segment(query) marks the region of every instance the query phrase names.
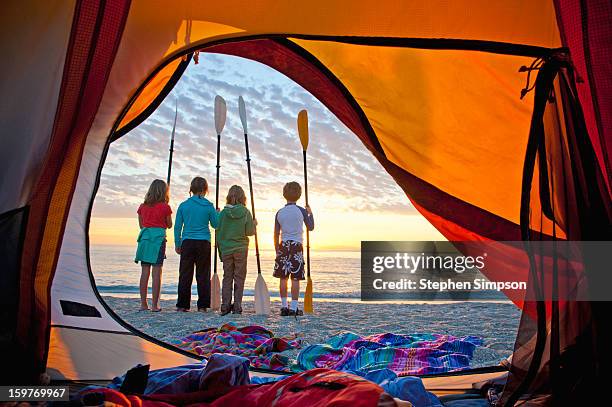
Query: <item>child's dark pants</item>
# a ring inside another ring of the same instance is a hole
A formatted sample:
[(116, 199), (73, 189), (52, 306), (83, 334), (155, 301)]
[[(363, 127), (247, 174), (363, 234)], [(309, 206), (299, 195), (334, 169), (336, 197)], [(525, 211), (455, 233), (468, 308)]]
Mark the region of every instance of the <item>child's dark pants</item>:
[(198, 299), (197, 304), (198, 308), (210, 308), (211, 289), (210, 285), (211, 273), (211, 243), (207, 240), (194, 240), (188, 239), (182, 241), (181, 250), (179, 272), (178, 294), (177, 307), (182, 308), (189, 309), (191, 300), (191, 288), (193, 280), (194, 266), (195, 264), (195, 270), (198, 295)]

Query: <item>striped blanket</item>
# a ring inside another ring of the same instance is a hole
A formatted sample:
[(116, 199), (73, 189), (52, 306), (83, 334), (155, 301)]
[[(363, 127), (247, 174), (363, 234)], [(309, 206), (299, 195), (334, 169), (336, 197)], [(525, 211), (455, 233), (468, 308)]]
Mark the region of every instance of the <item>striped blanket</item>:
[(310, 345), (301, 350), (297, 357), (297, 361), (282, 352), (301, 348), (303, 342), (295, 335), (276, 337), (271, 331), (256, 325), (239, 328), (232, 323), (227, 323), (218, 328), (209, 328), (170, 342), (178, 347), (207, 358), (216, 353), (227, 353), (247, 357), (252, 367), (284, 372), (298, 372), (320, 367), (351, 372), (363, 376), (370, 372), (381, 369), (388, 369), (400, 376), (434, 374), (467, 369), (476, 347), (483, 344), (482, 339), (474, 336), (456, 337), (450, 335), (428, 334), (399, 335), (387, 333), (362, 337), (350, 332), (340, 333), (329, 338), (325, 343)]
[(295, 335), (283, 337), (275, 337), (272, 332), (260, 326), (255, 325), (238, 328), (233, 323), (227, 323), (218, 328), (209, 328), (169, 342), (178, 347), (207, 358), (216, 353), (228, 353), (245, 357), (249, 360), (252, 367), (280, 371), (289, 371), (288, 367), (293, 361), (287, 356), (281, 354), (283, 351), (300, 348), (302, 342)]
[(482, 338), (470, 336), (460, 338), (448, 335), (432, 334), (399, 335), (388, 333), (361, 337), (348, 331), (332, 336), (326, 343), (307, 346), (299, 353), (295, 370), (305, 370), (322, 367), (345, 371), (349, 371), (362, 375), (375, 370), (387, 368), (400, 376), (434, 374), (467, 369), (476, 347), (483, 344)]

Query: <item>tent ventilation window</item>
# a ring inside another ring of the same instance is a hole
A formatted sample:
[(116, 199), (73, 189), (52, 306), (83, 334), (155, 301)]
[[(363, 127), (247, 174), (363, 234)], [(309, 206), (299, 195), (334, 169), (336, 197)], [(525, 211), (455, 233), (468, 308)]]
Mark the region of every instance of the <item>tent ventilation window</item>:
[(69, 316), (84, 317), (88, 317), (101, 318), (101, 315), (97, 308), (93, 306), (72, 301), (60, 300), (60, 304), (62, 309), (63, 314)]

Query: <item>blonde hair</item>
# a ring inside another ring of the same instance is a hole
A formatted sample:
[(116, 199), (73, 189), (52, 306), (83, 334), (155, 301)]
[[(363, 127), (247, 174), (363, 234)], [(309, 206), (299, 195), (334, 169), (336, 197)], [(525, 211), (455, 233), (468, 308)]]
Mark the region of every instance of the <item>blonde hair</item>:
[(300, 184), (296, 182), (290, 182), (286, 184), (285, 184), (283, 188), (283, 197), (288, 201), (292, 202), (296, 202), (301, 196), (302, 190)]
[(169, 189), (166, 183), (162, 180), (156, 178), (151, 184), (145, 196), (144, 200), (144, 204), (151, 205), (164, 202), (167, 203), (169, 202)]
[(239, 204), (246, 205), (246, 196), (244, 191), (241, 187), (237, 185), (233, 185), (229, 190), (226, 199), (226, 204), (230, 205), (234, 205)]
[(201, 194), (205, 195), (208, 191), (208, 184), (205, 178), (197, 176), (198, 177), (193, 178), (190, 185), (190, 193), (197, 195)]

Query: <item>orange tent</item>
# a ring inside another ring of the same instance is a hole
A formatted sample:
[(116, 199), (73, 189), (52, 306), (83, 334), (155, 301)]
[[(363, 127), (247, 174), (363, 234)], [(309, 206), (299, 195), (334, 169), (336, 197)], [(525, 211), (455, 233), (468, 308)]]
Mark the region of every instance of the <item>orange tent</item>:
[[(10, 1), (2, 5), (2, 88), (5, 101), (0, 113), (4, 129), (1, 168), (0, 230), (11, 237), (2, 249), (8, 326), (13, 354), (26, 361), (30, 376), (46, 371), (59, 378), (108, 378), (143, 360), (157, 368), (178, 363), (189, 358), (120, 321), (100, 298), (92, 282), (88, 256), (88, 227), (90, 211), (109, 144), (142, 122), (164, 99), (186, 68), (194, 52), (223, 53), (256, 60), (282, 72), (312, 93), (352, 130), (404, 190), (417, 209), (450, 240), (519, 240), (537, 237), (582, 240), (609, 239), (611, 127), (611, 7), (607, 1), (552, 0), (500, 2), (475, 0), (407, 2), (386, 1), (232, 2), (201, 2), (194, 0), (71, 0), (20, 2)], [(512, 397), (518, 397), (542, 382), (532, 380), (544, 362), (527, 356), (523, 362), (537, 367), (514, 366), (520, 384)], [(532, 334), (521, 346), (535, 339), (537, 352), (553, 331), (540, 323), (549, 319), (536, 303), (527, 305), (538, 322), (539, 340)], [(551, 191), (551, 173), (564, 182)], [(77, 314), (66, 312), (66, 303), (79, 304)], [(558, 209), (564, 193), (568, 210)]]

